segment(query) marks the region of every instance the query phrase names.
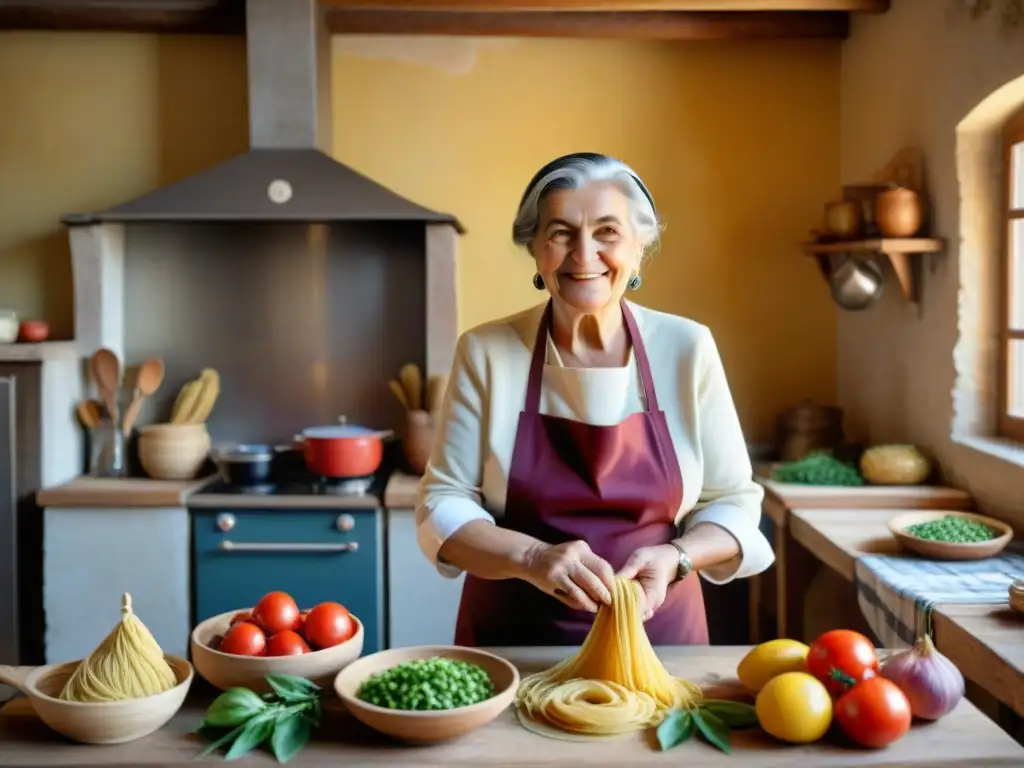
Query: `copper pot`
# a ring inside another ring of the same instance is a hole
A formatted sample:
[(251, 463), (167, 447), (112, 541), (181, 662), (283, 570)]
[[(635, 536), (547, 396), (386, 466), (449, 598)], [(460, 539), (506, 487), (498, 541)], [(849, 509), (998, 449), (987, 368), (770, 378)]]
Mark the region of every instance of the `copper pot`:
[(895, 187), (878, 193), (875, 200), (875, 221), (883, 237), (902, 238), (912, 237), (918, 233), (922, 226), (924, 214), (924, 206), (921, 196), (913, 190), (903, 187)]

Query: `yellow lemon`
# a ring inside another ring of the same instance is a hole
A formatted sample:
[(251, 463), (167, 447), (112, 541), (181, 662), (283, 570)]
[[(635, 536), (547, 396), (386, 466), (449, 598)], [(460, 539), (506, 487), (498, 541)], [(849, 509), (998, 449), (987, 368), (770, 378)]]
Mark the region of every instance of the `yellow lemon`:
[(773, 678), (783, 673), (797, 671), (806, 671), (806, 661), (809, 651), (809, 646), (794, 640), (786, 639), (776, 639), (761, 644), (751, 649), (738, 665), (737, 672), (738, 678), (749, 691), (756, 694)]
[(770, 680), (757, 695), (755, 702), (755, 712), (761, 728), (770, 735), (782, 741), (797, 744), (811, 743), (821, 739), (829, 729), (833, 713), (832, 699), (824, 685), (810, 674), (803, 672), (786, 672)]

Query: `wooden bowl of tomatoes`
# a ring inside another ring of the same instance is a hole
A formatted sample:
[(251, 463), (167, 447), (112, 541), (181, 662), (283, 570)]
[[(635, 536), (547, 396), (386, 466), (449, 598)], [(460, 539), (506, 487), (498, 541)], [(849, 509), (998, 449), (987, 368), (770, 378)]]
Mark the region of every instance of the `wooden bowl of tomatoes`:
[(191, 636), (192, 661), (197, 672), (212, 685), (222, 690), (239, 685), (259, 693), (270, 692), (265, 676), (277, 674), (292, 675), (310, 680), (326, 690), (330, 690), (338, 672), (360, 657), (363, 649), (364, 635), (362, 623), (338, 602), (322, 603), (308, 610), (300, 610), (292, 597), (285, 592), (271, 592), (264, 596), (251, 608), (228, 612), (207, 619), (196, 626)]

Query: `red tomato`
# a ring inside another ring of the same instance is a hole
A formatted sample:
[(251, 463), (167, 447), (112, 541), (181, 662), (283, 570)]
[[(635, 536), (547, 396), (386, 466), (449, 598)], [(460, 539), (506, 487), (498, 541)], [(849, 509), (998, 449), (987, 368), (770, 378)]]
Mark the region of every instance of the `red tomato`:
[(241, 621), (252, 621), (252, 616), (251, 612), (247, 611), (239, 611), (231, 618), (230, 623), (231, 626)]
[(267, 594), (257, 603), (252, 612), (254, 620), (269, 634), (273, 635), (284, 630), (293, 630), (296, 626), (299, 619), (299, 609), (294, 599), (285, 592), (276, 591)]
[(816, 639), (810, 647), (807, 659), (808, 672), (822, 682), (833, 696), (842, 694), (853, 685), (876, 675), (879, 668), (879, 662), (873, 645), (865, 636), (857, 632), (839, 629), (826, 632)]
[(862, 681), (838, 698), (833, 715), (843, 732), (853, 741), (862, 746), (873, 748), (884, 747), (901, 739), (909, 730), (913, 718), (909, 701), (899, 687), (887, 679), (879, 676)]
[(249, 621), (240, 621), (231, 626), (221, 641), (218, 649), (222, 652), (236, 655), (257, 656), (264, 655), (267, 645), (266, 636), (260, 627)]
[(311, 610), (306, 618), (304, 626), (305, 637), (314, 647), (322, 649), (335, 646), (351, 638), (356, 630), (356, 624), (347, 609), (335, 602), (320, 603)]
[(292, 630), (288, 629), (276, 633), (271, 636), (267, 643), (266, 656), (280, 656), (299, 655), (310, 652), (310, 648), (300, 635)]

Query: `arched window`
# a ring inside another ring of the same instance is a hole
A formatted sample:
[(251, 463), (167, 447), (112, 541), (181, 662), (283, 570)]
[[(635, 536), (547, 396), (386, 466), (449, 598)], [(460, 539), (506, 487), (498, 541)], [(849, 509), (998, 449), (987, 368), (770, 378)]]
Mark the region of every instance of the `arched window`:
[(1004, 263), (1001, 272), (1002, 311), (999, 388), (999, 433), (1004, 437), (1024, 443), (1024, 109), (1020, 109), (1005, 125), (1004, 131), (1006, 195), (1005, 204), (1006, 235), (1004, 249)]

